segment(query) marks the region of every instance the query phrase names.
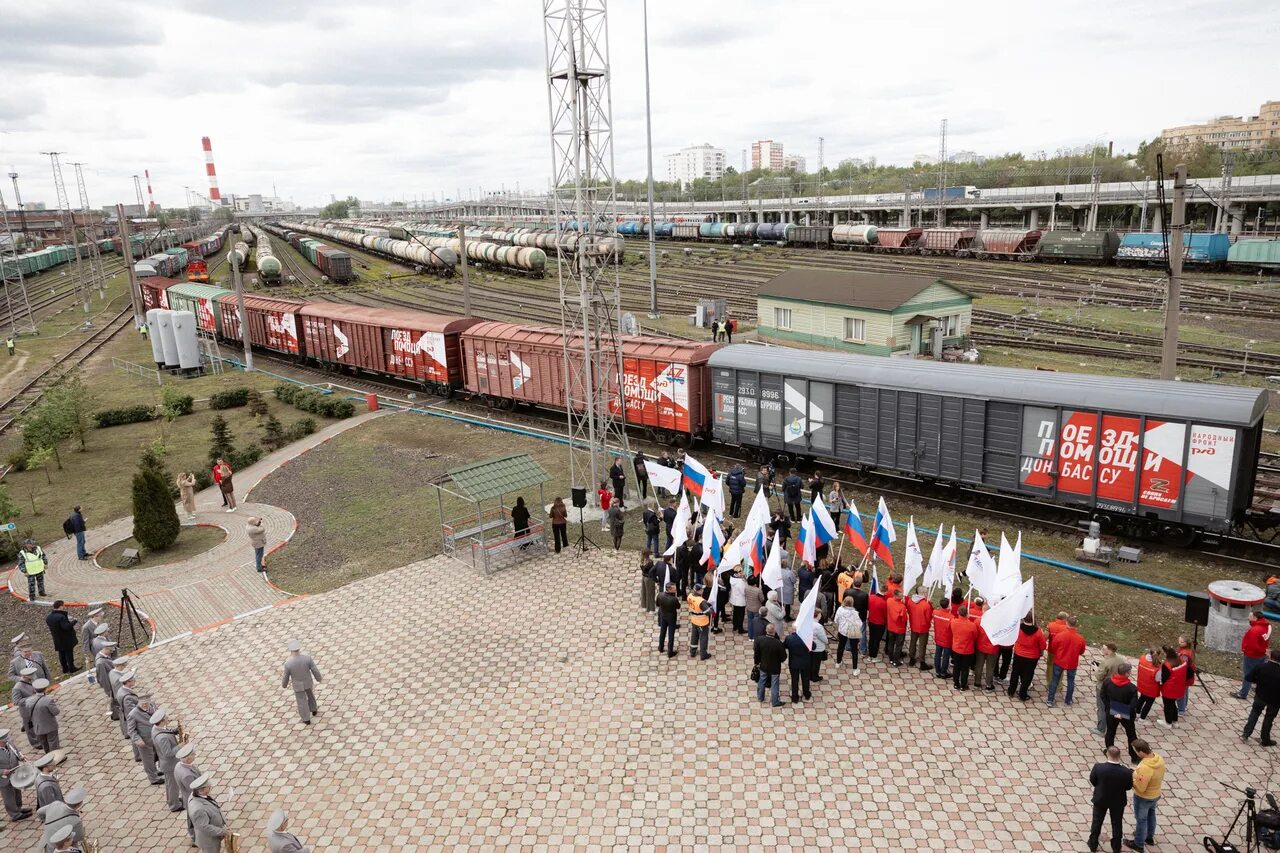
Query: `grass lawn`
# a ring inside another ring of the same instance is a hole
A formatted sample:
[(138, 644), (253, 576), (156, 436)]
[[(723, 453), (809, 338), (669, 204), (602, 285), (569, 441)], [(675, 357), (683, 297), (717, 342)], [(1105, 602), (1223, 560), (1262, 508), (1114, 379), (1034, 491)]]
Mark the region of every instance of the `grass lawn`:
[[(278, 381), (265, 374), (232, 372), (192, 379), (164, 378), (165, 387), (175, 387), (196, 398), (195, 412), (168, 423), (162, 420), (90, 430), (83, 453), (72, 440), (60, 444), (61, 470), (52, 462), (47, 471), (10, 472), (3, 480), (11, 498), (23, 509), (17, 521), (20, 535), (46, 542), (63, 536), (61, 525), (74, 504), (81, 504), (90, 528), (131, 513), (131, 483), (140, 449), (155, 440), (163, 441), (167, 449), (166, 465), (173, 474), (186, 470), (197, 472), (207, 469), (210, 425), (217, 412), (208, 409), (207, 400), (216, 391), (245, 386), (262, 389), (270, 410), (286, 427), (306, 415), (266, 394)], [(125, 330), (82, 367), (84, 379), (95, 395), (94, 410), (160, 402), (160, 385), (112, 367), (111, 356), (142, 364), (151, 364), (150, 345), (134, 332)], [(229, 424), (236, 448), (260, 442), (259, 421), (243, 407), (220, 412)], [(0, 440), (0, 458), (6, 458), (21, 447), (20, 431), (14, 428)], [(316, 416), (320, 429), (333, 421)]]
[[(0, 703), (8, 704), (13, 681), (8, 676), (8, 639), (25, 632), (34, 649), (42, 654), (54, 680), (61, 680), (61, 671), (45, 620), (51, 608), (25, 604), (3, 591), (0, 595), (0, 625), (4, 626), (6, 654), (5, 665), (0, 670)], [(70, 617), (83, 623), (89, 608), (68, 606), (67, 611)], [(115, 608), (106, 608), (102, 616), (110, 619), (114, 638), (119, 611)], [(56, 581), (53, 577), (46, 580), (46, 591), (57, 595)], [(82, 652), (78, 647), (75, 653), (76, 666), (85, 666)], [(25, 744), (25, 737), (17, 734), (16, 727), (14, 732)], [(19, 579), (24, 585), (26, 580)]]
[[(291, 593), (315, 593), (440, 553), (441, 545), (435, 491), (429, 486), (451, 468), (498, 455), (527, 451), (554, 477), (545, 490), (547, 498), (568, 494), (567, 457), (564, 445), (414, 414), (400, 414), (378, 419), (342, 435), (291, 464), (287, 473), (272, 474), (252, 498), (284, 506), (299, 517), (299, 530), (289, 545), (270, 559), (272, 580)], [(1061, 609), (1080, 616), (1086, 638), (1093, 644), (1115, 639), (1127, 654), (1171, 641), (1189, 628), (1182, 621), (1182, 600), (1111, 583), (1032, 561), (1024, 555), (1039, 555), (1074, 564), (1074, 538), (1025, 530), (1023, 575), (1037, 577), (1037, 618), (1043, 623)], [(1258, 582), (1264, 578), (1191, 551), (1168, 550), (1148, 545), (1141, 565), (1114, 565), (1112, 572), (1183, 590), (1203, 590), (1213, 579), (1236, 578)], [(960, 536), (970, 537), (976, 527), (988, 531), (989, 545), (998, 548), (1000, 523), (976, 513), (946, 513), (900, 498), (890, 502), (895, 519), (905, 522), (913, 513), (920, 526), (955, 525)], [(1213, 653), (1202, 648), (1202, 667), (1230, 675), (1239, 667), (1238, 655)], [(624, 548), (636, 551), (644, 544), (638, 513), (633, 510), (628, 516)], [(874, 507), (876, 494), (854, 491), (854, 498), (864, 511)], [(594, 523), (586, 531), (599, 545), (608, 542)], [(704, 450), (706, 462), (720, 468), (727, 463)], [(958, 563), (963, 570), (970, 548), (962, 543)], [(932, 534), (921, 534), (922, 549), (932, 549)], [(527, 503), (536, 501), (536, 490), (525, 494)], [(905, 535), (899, 531), (899, 552)]]
[(157, 551), (149, 551), (138, 544), (132, 537), (112, 544), (101, 550), (97, 556), (97, 560), (100, 565), (109, 568), (115, 568), (124, 549), (137, 548), (141, 558), (140, 562), (131, 568), (156, 566), (179, 562), (203, 553), (224, 541), (226, 537), (225, 531), (219, 528), (207, 525), (182, 526), (176, 541), (168, 548)]

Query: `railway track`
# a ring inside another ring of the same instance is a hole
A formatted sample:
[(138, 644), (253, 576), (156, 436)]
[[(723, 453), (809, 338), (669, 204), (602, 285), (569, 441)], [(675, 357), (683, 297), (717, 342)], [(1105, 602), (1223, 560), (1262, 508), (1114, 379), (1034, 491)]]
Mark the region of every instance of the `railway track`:
[(132, 307), (128, 306), (53, 363), (31, 379), (7, 399), (0, 403), (0, 435), (17, 422), (20, 417), (36, 403), (47, 389), (59, 381), (101, 348), (130, 322), (132, 315)]
[[(39, 319), (51, 313), (48, 309), (59, 306), (65, 301), (79, 297), (81, 287), (80, 277), (73, 273), (66, 273), (55, 278), (47, 271), (36, 277), (25, 279), (32, 315)], [(109, 278), (124, 271), (126, 266), (117, 258), (114, 263), (104, 264), (103, 275)], [(9, 327), (13, 319), (13, 313), (7, 308), (0, 316), (0, 328)]]

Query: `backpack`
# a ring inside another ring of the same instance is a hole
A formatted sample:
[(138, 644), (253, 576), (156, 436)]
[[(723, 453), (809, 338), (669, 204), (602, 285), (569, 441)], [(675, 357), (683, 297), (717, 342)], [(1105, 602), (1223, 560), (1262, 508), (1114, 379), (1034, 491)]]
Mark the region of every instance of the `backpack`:
[(65, 535), (69, 537), (74, 534), (74, 529), (71, 517), (68, 517), (63, 524), (63, 530)]

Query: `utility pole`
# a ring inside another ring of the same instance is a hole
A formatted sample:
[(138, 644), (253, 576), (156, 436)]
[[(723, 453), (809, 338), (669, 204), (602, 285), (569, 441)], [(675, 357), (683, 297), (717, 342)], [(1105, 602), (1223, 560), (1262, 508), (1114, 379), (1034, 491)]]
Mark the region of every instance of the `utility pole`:
[(105, 274), (102, 266), (96, 234), (92, 234), (90, 230), (90, 217), (92, 212), (89, 202), (83, 174), (84, 162), (76, 162), (71, 164), (74, 168), (83, 217), (82, 232), (86, 238), (87, 250), (87, 261), (91, 279), (85, 283), (86, 289), (92, 289), (95, 282), (97, 286), (100, 300), (105, 298)]
[(232, 268), (235, 294), (237, 298), (237, 312), (240, 328), (245, 360), (245, 371), (253, 371), (253, 362), (249, 329), (245, 304), (242, 277), (237, 253), (233, 247), (228, 253), (228, 261)]
[(140, 175), (134, 174), (132, 177), (134, 184), (138, 209), (140, 218), (145, 218), (147, 215), (147, 209), (145, 205), (141, 185)]
[(1187, 166), (1179, 163), (1174, 172), (1173, 202), (1169, 242), (1167, 248), (1169, 272), (1165, 322), (1162, 348), (1161, 379), (1175, 380), (1176, 370), (1180, 300), (1180, 289), (1183, 261), (1183, 251), (1186, 205)]
[(470, 296), (468, 266), (466, 246), (466, 223), (464, 222), (458, 225), (459, 251), (462, 273), (463, 309), (464, 317), (472, 317)]
[(818, 197), (819, 225), (824, 225), (826, 222), (826, 214), (824, 206), (823, 191), (824, 151), (824, 137), (818, 137), (818, 172), (817, 170), (818, 182), (817, 193)]
[(1218, 206), (1215, 232), (1220, 233), (1228, 233), (1230, 224), (1230, 197), (1235, 161), (1235, 151), (1224, 151), (1222, 155), (1221, 180), (1221, 188), (1220, 201)]
[(650, 307), (649, 316), (656, 319), (660, 316), (658, 303), (657, 280), (657, 258), (654, 213), (654, 188), (652, 142), (652, 131), (650, 99), (649, 48), (647, 26), (647, 0), (643, 0), (642, 8), (643, 12), (646, 118), (647, 157), (648, 173), (647, 185), (648, 191), (648, 229), (650, 292)]
[[(125, 266), (129, 287), (131, 303), (133, 307), (135, 328), (141, 327), (146, 321), (146, 314), (144, 305), (141, 299), (140, 288), (137, 278), (132, 257), (128, 257), (128, 248), (131, 244), (131, 237), (129, 224), (125, 213), (123, 204), (117, 204), (116, 208), (119, 237), (125, 258)], [(151, 333), (158, 333), (157, 329)]]
[(90, 308), (90, 296), (87, 278), (84, 273), (79, 245), (76, 237), (75, 214), (71, 207), (62, 173), (60, 159), (61, 152), (40, 152), (49, 156), (53, 173), (58, 210), (66, 212), (68, 237), (74, 253), (76, 269), (76, 274), (79, 278), (82, 303), (86, 326), (91, 325), (89, 318)]
[(30, 305), (25, 285), (25, 280), (20, 267), (16, 239), (12, 230), (2, 192), (0, 192), (0, 223), (3, 227), (8, 242), (0, 245), (0, 283), (3, 287), (4, 300), (9, 310), (9, 336), (14, 338), (23, 331), (36, 335), (37, 329)]
[(15, 171), (11, 171), (8, 175), (11, 180), (14, 189), (15, 203), (18, 215), (21, 233), (25, 236), (29, 234), (25, 211), (20, 192), (18, 181), (19, 174)]
[(941, 120), (940, 131), (940, 142), (938, 162), (938, 194), (936, 214), (936, 225), (940, 228), (946, 226), (946, 202), (945, 193), (947, 180), (946, 176), (948, 120), (945, 118)]
[(1144, 233), (1147, 229), (1148, 219), (1148, 200), (1150, 177), (1144, 177), (1142, 202), (1140, 210), (1140, 214), (1139, 231)]

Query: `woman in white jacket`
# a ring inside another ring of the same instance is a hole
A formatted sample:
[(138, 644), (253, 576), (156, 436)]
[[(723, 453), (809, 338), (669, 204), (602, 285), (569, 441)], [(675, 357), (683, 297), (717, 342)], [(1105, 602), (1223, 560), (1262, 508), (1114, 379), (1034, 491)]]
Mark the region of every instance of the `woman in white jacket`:
[(862, 621), (855, 607), (852, 596), (846, 596), (835, 614), (835, 622), (839, 639), (836, 660), (836, 666), (840, 665), (847, 646), (850, 653), (852, 662), (852, 671), (854, 675), (859, 675), (858, 661), (859, 649), (862, 627)]

